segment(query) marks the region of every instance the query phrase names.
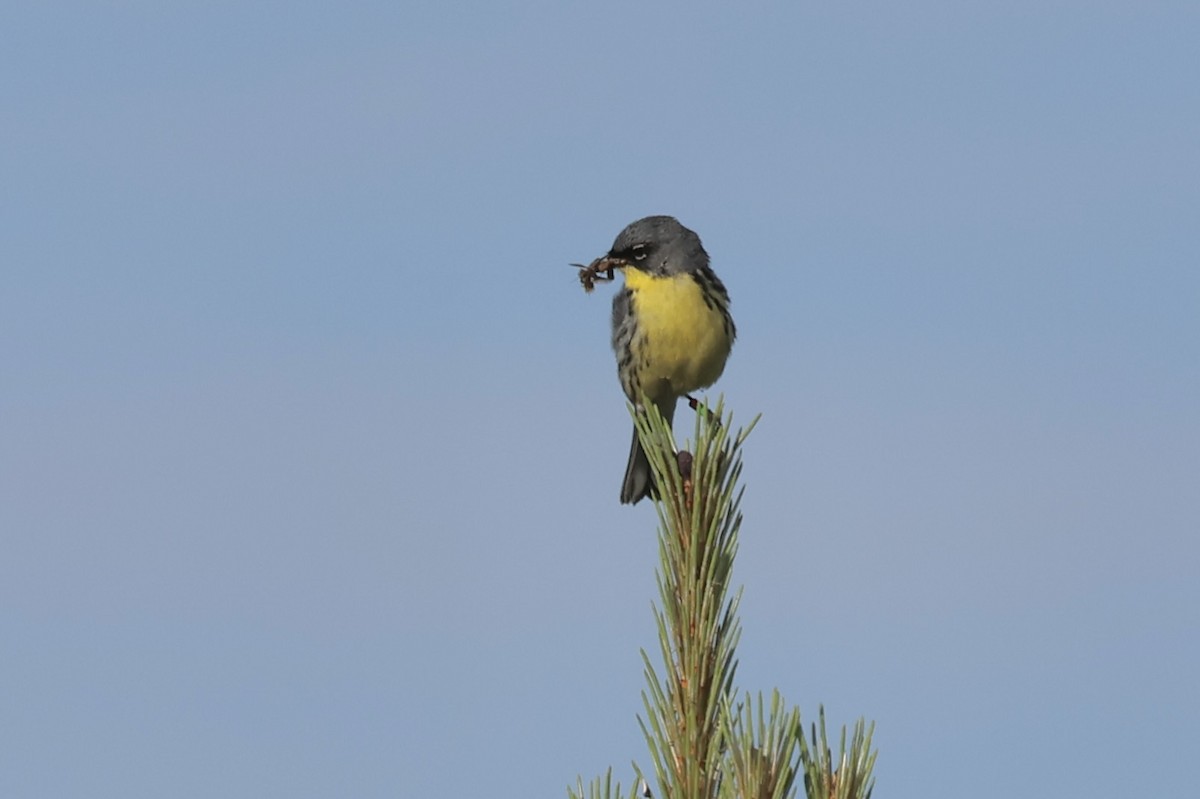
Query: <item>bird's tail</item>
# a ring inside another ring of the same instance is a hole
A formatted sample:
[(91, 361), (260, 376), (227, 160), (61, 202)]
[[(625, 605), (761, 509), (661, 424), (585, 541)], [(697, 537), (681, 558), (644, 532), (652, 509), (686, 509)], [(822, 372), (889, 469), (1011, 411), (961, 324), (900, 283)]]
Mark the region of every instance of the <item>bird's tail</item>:
[[(627, 466), (621, 490), (620, 500), (622, 504), (635, 504), (646, 496), (657, 497), (658, 493), (654, 482), (651, 468), (646, 454), (641, 445), (636, 427), (635, 427)], [(672, 423), (675, 406), (675, 398), (671, 398), (669, 404), (657, 404), (661, 414), (669, 425)]]

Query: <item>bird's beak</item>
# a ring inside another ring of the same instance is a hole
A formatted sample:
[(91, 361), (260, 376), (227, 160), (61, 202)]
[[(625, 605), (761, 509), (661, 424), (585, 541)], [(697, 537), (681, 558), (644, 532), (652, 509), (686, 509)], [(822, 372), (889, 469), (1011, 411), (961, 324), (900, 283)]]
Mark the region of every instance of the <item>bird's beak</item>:
[(627, 259), (621, 258), (609, 253), (593, 262), (593, 268), (597, 271), (604, 271), (612, 269), (622, 269), (629, 265)]

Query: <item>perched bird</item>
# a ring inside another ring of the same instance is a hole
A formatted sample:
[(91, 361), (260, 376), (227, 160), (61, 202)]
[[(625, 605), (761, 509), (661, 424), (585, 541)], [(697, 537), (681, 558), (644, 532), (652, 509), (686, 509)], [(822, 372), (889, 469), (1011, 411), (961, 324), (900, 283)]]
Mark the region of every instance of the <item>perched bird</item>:
[[(669, 216), (649, 216), (631, 223), (617, 236), (610, 251), (588, 267), (594, 277), (598, 270), (620, 270), (624, 276), (624, 287), (614, 296), (612, 316), (612, 344), (616, 357), (620, 382), (628, 399), (640, 408), (644, 399), (651, 401), (670, 424), (678, 398), (714, 383), (722, 373), (736, 335), (725, 287), (710, 267), (708, 256), (697, 234)], [(658, 496), (647, 457), (641, 446), (635, 429), (620, 498), (622, 503), (636, 503), (647, 495)]]

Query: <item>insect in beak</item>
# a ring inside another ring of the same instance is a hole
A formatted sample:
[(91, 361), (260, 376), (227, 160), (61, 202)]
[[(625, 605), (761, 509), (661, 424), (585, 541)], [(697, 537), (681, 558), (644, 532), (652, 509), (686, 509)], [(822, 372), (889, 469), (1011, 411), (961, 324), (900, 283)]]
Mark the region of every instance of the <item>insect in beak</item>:
[(615, 269), (622, 267), (623, 263), (609, 256), (603, 256), (596, 259), (588, 266), (576, 263), (569, 264), (579, 270), (579, 279), (586, 293), (592, 292), (597, 282), (609, 282), (613, 280)]

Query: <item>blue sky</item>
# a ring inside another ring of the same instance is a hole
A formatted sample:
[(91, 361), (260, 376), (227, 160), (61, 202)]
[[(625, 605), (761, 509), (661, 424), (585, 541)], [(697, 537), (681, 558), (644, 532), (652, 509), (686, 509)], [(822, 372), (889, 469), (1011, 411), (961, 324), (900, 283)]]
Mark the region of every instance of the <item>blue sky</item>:
[(653, 652), (654, 511), (616, 503), (630, 428), (608, 345), (608, 286), (586, 297), (566, 264), (599, 256), (629, 220), (669, 212), (700, 233), (731, 295), (741, 337), (717, 389), (741, 420), (764, 414), (746, 448), (745, 521), (736, 578), (745, 588), (739, 686), (781, 691), (811, 719), (823, 702), (833, 723), (875, 719), (881, 796), (1180, 794), (1189, 785), (1200, 703), (1200, 233), (1199, 9), (1192, 3), (765, 4), (8, 3), (0, 59), (0, 536), (0, 793), (10, 797), (558, 795), (577, 777), (650, 764), (638, 728), (641, 646)]

